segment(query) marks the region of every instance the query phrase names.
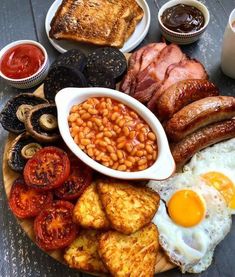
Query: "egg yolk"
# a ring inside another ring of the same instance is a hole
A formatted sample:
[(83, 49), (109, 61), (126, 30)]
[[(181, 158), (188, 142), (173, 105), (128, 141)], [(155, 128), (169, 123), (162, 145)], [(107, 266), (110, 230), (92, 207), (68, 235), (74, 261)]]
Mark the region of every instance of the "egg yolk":
[(180, 190), (175, 193), (171, 198), (168, 203), (168, 211), (169, 215), (171, 218), (175, 223), (184, 227), (191, 227), (196, 225), (204, 218), (205, 212), (205, 205), (203, 199), (195, 192), (191, 190)]
[(230, 208), (235, 209), (235, 188), (232, 181), (226, 176), (220, 172), (212, 171), (213, 172), (208, 172), (202, 175), (201, 176), (206, 183), (207, 185), (212, 186), (216, 189), (222, 194), (225, 199), (226, 202)]

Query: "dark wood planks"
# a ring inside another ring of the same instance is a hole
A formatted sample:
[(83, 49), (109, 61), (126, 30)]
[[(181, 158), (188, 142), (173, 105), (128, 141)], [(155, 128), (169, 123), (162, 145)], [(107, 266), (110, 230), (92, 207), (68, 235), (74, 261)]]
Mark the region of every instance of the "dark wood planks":
[(45, 29), (45, 20), (47, 12), (49, 8), (54, 1), (50, 0), (46, 1), (30, 0), (35, 24), (37, 37), (40, 43), (42, 43), (46, 49), (50, 60), (50, 64), (59, 54), (59, 52), (52, 47), (47, 37)]
[[(45, 254), (34, 245), (30, 241), (18, 226), (15, 219), (8, 208), (3, 186), (0, 186), (0, 222), (2, 222), (0, 229), (0, 276), (4, 277), (23, 276), (31, 276), (35, 277), (44, 276), (63, 276), (70, 277), (81, 276), (88, 277), (88, 274), (80, 274), (76, 271), (68, 269), (66, 266), (60, 264)], [(30, 39), (39, 40), (47, 49), (51, 62), (59, 53), (51, 47), (45, 33), (44, 24), (46, 14), (49, 7), (53, 2), (52, 0), (1, 0), (0, 19), (0, 48), (13, 40), (22, 39)], [(234, 7), (234, 0), (222, 1), (224, 0), (202, 0), (209, 8), (211, 15), (211, 21), (207, 31), (199, 42), (183, 47), (185, 52), (191, 56), (198, 59), (204, 63), (210, 75), (210, 77), (219, 87), (223, 94), (235, 95), (235, 81), (223, 75), (220, 69), (220, 53), (223, 34), (228, 18), (229, 14)], [(233, 229), (223, 242), (217, 247), (213, 264), (207, 271), (199, 275), (201, 277), (212, 277), (234, 276), (235, 266), (233, 259), (235, 252), (235, 227), (233, 224)], [(158, 27), (157, 16), (158, 8), (167, 1), (165, 0), (156, 0), (157, 6), (154, 4), (154, 0), (147, 0), (151, 13), (151, 24), (149, 32), (145, 39), (139, 47), (145, 44), (152, 42), (159, 41), (161, 37)], [(8, 86), (0, 79), (0, 110), (8, 98), (16, 94), (16, 90)], [(158, 275), (160, 277), (179, 277), (183, 275), (178, 270), (174, 270)], [(5, 139), (7, 134), (0, 126), (0, 149), (2, 154)], [(186, 277), (191, 275), (186, 273)]]
[(161, 36), (160, 32), (158, 28), (158, 23), (157, 16), (158, 10), (154, 2), (154, 0), (147, 0), (146, 3), (147, 1), (150, 10), (151, 18), (150, 27), (148, 32), (145, 38), (141, 44), (135, 49), (137, 49), (149, 43), (159, 41), (161, 40)]
[(227, 1), (221, 0), (217, 0), (221, 6), (222, 10), (223, 8), (224, 10), (227, 15), (227, 20), (229, 16), (232, 11), (235, 7), (235, 2), (233, 1)]
[(22, 1), (14, 0), (1, 0), (0, 15), (0, 31), (1, 29), (0, 35), (0, 48), (12, 41), (16, 40), (27, 39), (31, 39), (35, 40), (36, 36), (34, 27), (33, 22), (33, 17), (29, 3), (29, 0), (20, 0)]

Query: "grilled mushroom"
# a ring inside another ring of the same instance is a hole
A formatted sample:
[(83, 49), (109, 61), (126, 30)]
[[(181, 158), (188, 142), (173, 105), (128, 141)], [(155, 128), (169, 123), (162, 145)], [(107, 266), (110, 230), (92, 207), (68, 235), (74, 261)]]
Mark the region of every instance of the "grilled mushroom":
[(26, 119), (25, 124), (26, 129), (30, 134), (33, 137), (38, 141), (43, 142), (52, 142), (58, 139), (59, 139), (59, 132), (57, 122), (57, 113), (56, 106), (52, 104), (43, 104), (35, 106), (33, 109), (32, 108), (29, 112)]
[(49, 103), (48, 102), (47, 100), (30, 93), (22, 93), (12, 98), (7, 102), (2, 111), (0, 114), (0, 123), (2, 124), (3, 128), (13, 133), (19, 134), (25, 131), (25, 124), (24, 124), (26, 116), (29, 111), (29, 110), (33, 108), (33, 106), (45, 103)]
[(28, 159), (32, 157), (38, 150), (42, 148), (42, 145), (36, 142), (34, 138), (32, 138), (29, 134), (25, 133), (23, 133), (18, 136), (15, 139), (12, 143), (8, 153), (7, 161), (10, 168), (15, 171), (19, 172), (23, 171), (25, 165)]

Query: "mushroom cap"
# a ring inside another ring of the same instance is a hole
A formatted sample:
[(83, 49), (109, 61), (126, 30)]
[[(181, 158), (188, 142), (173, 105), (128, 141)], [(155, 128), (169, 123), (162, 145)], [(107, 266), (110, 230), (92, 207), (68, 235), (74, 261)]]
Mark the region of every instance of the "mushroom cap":
[(0, 114), (0, 124), (1, 122), (3, 128), (10, 132), (17, 134), (19, 134), (25, 131), (25, 126), (24, 122), (20, 121), (17, 115), (18, 108), (23, 105), (26, 105), (33, 106), (49, 102), (46, 99), (42, 98), (30, 93), (22, 93), (10, 99), (5, 105), (3, 109)]
[(49, 142), (47, 143), (53, 142), (59, 139), (60, 137), (59, 130), (57, 124), (53, 124), (52, 128), (43, 128), (43, 127), (40, 120), (43, 115), (52, 115), (55, 120), (57, 120), (57, 110), (55, 105), (53, 104), (42, 104), (36, 106), (32, 109), (29, 112), (26, 119), (25, 124), (26, 129), (29, 134), (39, 142)]
[(9, 167), (13, 170), (17, 172), (19, 172), (23, 171), (25, 165), (27, 161), (28, 160), (24, 158), (22, 154), (22, 149), (27, 145), (36, 142), (34, 138), (32, 138), (29, 134), (24, 132), (16, 137), (13, 141), (11, 145), (8, 153), (7, 160)]

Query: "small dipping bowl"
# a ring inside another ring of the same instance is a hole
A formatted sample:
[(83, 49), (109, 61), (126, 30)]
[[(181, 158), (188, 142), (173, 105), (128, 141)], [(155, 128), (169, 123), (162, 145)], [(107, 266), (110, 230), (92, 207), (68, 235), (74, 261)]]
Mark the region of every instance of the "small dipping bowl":
[[(138, 101), (128, 95), (115, 90), (104, 88), (66, 88), (59, 91), (56, 95), (55, 99), (58, 115), (58, 124), (61, 135), (64, 141), (73, 153), (82, 161), (95, 170), (105, 175), (116, 178), (129, 180), (132, 179), (146, 179), (161, 180), (166, 179), (174, 173), (175, 169), (175, 163), (171, 153), (165, 132), (161, 124), (151, 111)], [(122, 103), (135, 111), (150, 127), (155, 134), (157, 139), (158, 153), (156, 161), (151, 166), (146, 169), (141, 171), (129, 172), (121, 171), (112, 169), (101, 164), (94, 160), (81, 150), (79, 146), (74, 141), (70, 133), (68, 119), (72, 107), (85, 101), (92, 97), (108, 97)]]
[(0, 69), (0, 75), (10, 86), (21, 89), (26, 89), (31, 88), (37, 85), (43, 81), (47, 75), (49, 67), (48, 55), (44, 47), (39, 43), (35, 41), (31, 40), (19, 40), (11, 43), (5, 46), (0, 52), (0, 62), (7, 51), (16, 46), (25, 44), (29, 44), (37, 46), (43, 53), (43, 54), (45, 58), (43, 63), (41, 67), (35, 73), (28, 77), (19, 79), (11, 78), (10, 78), (3, 74), (3, 73)]
[[(158, 20), (161, 32), (164, 37), (169, 41), (178, 44), (183, 45), (190, 44), (198, 40), (200, 37), (205, 31), (209, 23), (210, 19), (210, 15), (208, 10), (206, 6), (200, 2), (196, 0), (171, 0), (164, 4), (160, 9), (158, 13)], [(183, 4), (195, 7), (201, 11), (204, 17), (205, 22), (201, 29), (192, 32), (186, 33), (182, 33), (173, 31), (166, 27), (163, 23), (161, 18), (164, 11), (169, 8), (179, 4)]]

